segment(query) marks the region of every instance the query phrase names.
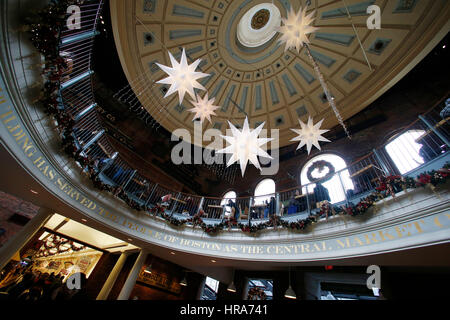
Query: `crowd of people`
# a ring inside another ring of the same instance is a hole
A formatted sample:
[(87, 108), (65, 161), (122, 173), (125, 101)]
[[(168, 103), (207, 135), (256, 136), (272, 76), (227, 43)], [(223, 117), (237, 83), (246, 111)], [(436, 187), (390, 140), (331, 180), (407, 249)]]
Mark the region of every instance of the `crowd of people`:
[(23, 301), (52, 301), (87, 300), (86, 284), (87, 280), (85, 274), (79, 272), (80, 285), (80, 289), (70, 289), (64, 281), (65, 276), (61, 274), (43, 272), (33, 269), (31, 265), (23, 267), (20, 263), (8, 272), (3, 271), (0, 280), (0, 299), (4, 300)]

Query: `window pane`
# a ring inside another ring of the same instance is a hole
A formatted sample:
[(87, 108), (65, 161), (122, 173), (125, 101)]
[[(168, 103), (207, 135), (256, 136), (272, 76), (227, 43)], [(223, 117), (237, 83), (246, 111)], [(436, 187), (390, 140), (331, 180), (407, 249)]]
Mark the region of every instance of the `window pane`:
[(228, 216), (231, 212), (231, 207), (227, 206), (229, 200), (231, 200), (234, 202), (236, 202), (236, 198), (237, 196), (236, 192), (232, 191), (230, 191), (226, 193), (222, 199), (221, 203), (220, 204), (221, 206), (226, 205), (225, 208), (225, 215)]
[(248, 284), (247, 300), (273, 300), (273, 280), (265, 279), (249, 279)]
[(393, 161), (402, 175), (416, 168), (425, 162), (420, 155), (420, 150), (423, 146), (415, 141), (426, 132), (422, 130), (410, 130), (400, 136), (391, 142), (386, 146), (386, 150)]
[(209, 277), (206, 277), (205, 284), (203, 288), (203, 292), (201, 297), (200, 300), (216, 300), (219, 285), (219, 281)]
[(273, 197), (275, 193), (276, 186), (274, 180), (270, 179), (265, 179), (259, 183), (255, 189), (255, 194), (254, 192), (255, 199), (254, 203), (257, 205), (259, 204), (263, 204), (265, 201), (270, 202), (271, 197)]

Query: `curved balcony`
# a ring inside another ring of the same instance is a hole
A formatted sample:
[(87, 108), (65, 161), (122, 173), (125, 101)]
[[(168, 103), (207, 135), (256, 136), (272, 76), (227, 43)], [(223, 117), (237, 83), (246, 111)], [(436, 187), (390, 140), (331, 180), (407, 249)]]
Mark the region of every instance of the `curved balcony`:
[[(89, 13), (82, 22), (83, 28), (75, 31), (61, 30), (51, 54), (36, 56), (28, 41), (20, 33), (10, 32), (11, 26), (2, 26), (2, 89), (5, 95), (0, 106), (1, 135), (4, 146), (23, 169), (22, 176), (31, 175), (49, 194), (46, 204), (52, 203), (57, 210), (75, 219), (88, 218), (91, 224), (120, 238), (134, 238), (141, 246), (151, 245), (192, 254), (240, 260), (302, 262), (349, 258), (371, 255), (447, 242), (450, 223), (448, 212), (450, 197), (445, 178), (448, 172), (444, 170), (436, 183), (442, 182), (437, 188), (429, 182), (416, 180), (420, 173), (443, 168), (450, 159), (449, 152), (448, 119), (438, 119), (436, 106), (396, 136), (412, 131), (423, 133), (414, 139), (425, 147), (423, 163), (399, 177), (401, 167), (390, 158), (385, 144), (353, 163), (327, 177), (337, 181), (327, 192), (341, 195), (341, 199), (335, 202), (316, 187), (322, 178), (294, 188), (256, 197), (237, 197), (233, 206), (227, 206), (229, 199), (188, 194), (171, 190), (152, 179), (152, 172), (139, 172), (126, 162), (109, 141), (97, 113), (93, 91), (91, 61), (92, 46), (103, 1), (88, 1), (81, 10)], [(46, 60), (44, 94), (41, 100), (45, 102), (47, 115), (39, 108), (34, 107), (35, 99), (29, 95), (38, 88), (31, 85), (41, 82), (41, 70), (24, 68), (26, 64), (37, 67)], [(20, 52), (20, 58), (15, 60), (13, 52)], [(10, 7), (12, 19), (17, 7)], [(352, 181), (353, 185), (345, 183), (344, 176)], [(296, 189), (303, 193), (295, 196)]]

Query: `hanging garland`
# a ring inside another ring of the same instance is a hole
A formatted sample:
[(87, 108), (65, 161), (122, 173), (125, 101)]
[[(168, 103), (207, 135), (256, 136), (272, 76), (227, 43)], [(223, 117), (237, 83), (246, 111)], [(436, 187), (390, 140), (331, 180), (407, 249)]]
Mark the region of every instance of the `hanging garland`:
[[(324, 160), (320, 160), (313, 163), (307, 171), (307, 175), (308, 181), (312, 182), (319, 181), (322, 183), (324, 183), (329, 180), (334, 176), (335, 172), (335, 168), (331, 163)], [(315, 178), (312, 176), (312, 172), (316, 169), (318, 169), (320, 174), (324, 169), (325, 167), (329, 169), (328, 174), (325, 176), (321, 178)]]
[(365, 214), (369, 209), (374, 207), (378, 201), (382, 200), (389, 197), (395, 197), (398, 192), (409, 189), (414, 189), (428, 187), (433, 191), (438, 185), (446, 183), (450, 175), (450, 163), (448, 163), (441, 169), (420, 174), (416, 179), (410, 177), (394, 176), (383, 177), (379, 180), (378, 185), (374, 192), (368, 196), (362, 199), (356, 204), (350, 203), (349, 205), (335, 206), (328, 203), (324, 203), (318, 212), (295, 222), (291, 222), (284, 220), (280, 216), (272, 215), (267, 222), (252, 223), (251, 220), (246, 223), (239, 223), (234, 219), (224, 219), (219, 224), (213, 225), (208, 225), (203, 222), (201, 215), (197, 215), (192, 218), (181, 221), (173, 217), (168, 218), (169, 215), (162, 213), (165, 209), (158, 206), (154, 207), (150, 212), (160, 212), (159, 216), (166, 220), (170, 224), (177, 226), (188, 223), (201, 227), (204, 231), (210, 235), (214, 235), (231, 225), (236, 226), (244, 233), (253, 234), (269, 228), (282, 228), (292, 230), (304, 230), (310, 225), (317, 222), (320, 218), (325, 217), (327, 220), (330, 215), (348, 215), (354, 217)]

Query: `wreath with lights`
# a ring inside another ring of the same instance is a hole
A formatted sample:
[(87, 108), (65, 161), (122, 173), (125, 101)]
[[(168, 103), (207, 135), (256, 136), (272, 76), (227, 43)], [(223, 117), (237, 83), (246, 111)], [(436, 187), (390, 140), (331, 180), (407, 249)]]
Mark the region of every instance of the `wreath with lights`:
[[(310, 182), (319, 181), (323, 183), (329, 180), (334, 176), (335, 172), (335, 168), (331, 163), (324, 160), (320, 160), (313, 163), (309, 169), (307, 171), (307, 177)], [(327, 175), (321, 178), (315, 178), (312, 176), (312, 172), (316, 169), (318, 169), (320, 174), (325, 168), (326, 168), (330, 169)]]
[(68, 252), (70, 249), (74, 252), (80, 251), (86, 248), (84, 245), (77, 244), (70, 240), (60, 237), (56, 235), (53, 235), (44, 241), (42, 246), (38, 252), (37, 251), (36, 257), (46, 257), (64, 253)]

